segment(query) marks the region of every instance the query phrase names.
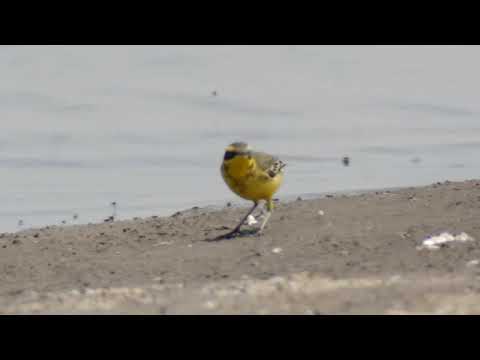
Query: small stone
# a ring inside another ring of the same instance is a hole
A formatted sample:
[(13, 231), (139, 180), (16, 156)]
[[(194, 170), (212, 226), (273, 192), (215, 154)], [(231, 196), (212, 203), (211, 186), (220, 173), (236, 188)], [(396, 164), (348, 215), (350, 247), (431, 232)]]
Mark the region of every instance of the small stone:
[(324, 216), (325, 214), (326, 213), (322, 210), (319, 210), (318, 213), (319, 216)]
[(278, 254), (282, 252), (284, 250), (281, 248), (277, 247), (273, 249), (272, 248), (272, 252), (276, 254)]

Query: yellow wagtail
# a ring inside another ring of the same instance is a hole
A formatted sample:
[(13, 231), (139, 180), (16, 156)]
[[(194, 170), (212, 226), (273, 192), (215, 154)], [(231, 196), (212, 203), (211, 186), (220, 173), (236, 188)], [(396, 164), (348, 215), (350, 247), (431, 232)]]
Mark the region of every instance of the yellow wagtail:
[(259, 230), (259, 233), (263, 231), (264, 227), (271, 215), (273, 208), (273, 203), (272, 198), (284, 179), (282, 170), (286, 165), (276, 157), (265, 153), (252, 151), (246, 143), (240, 142), (235, 142), (226, 148), (223, 161), (221, 168), (221, 172), (224, 180), (231, 190), (236, 194), (244, 199), (253, 201), (254, 205), (241, 222), (230, 232), (218, 238), (230, 238), (239, 233), (240, 228), (257, 207), (260, 200), (265, 200), (267, 212)]

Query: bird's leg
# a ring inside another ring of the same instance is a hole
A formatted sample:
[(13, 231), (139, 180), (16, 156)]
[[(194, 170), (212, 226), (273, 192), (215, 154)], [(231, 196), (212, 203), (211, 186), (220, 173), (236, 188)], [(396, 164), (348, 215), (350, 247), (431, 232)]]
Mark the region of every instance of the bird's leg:
[(248, 216), (252, 214), (257, 207), (259, 203), (255, 202), (253, 207), (251, 209), (245, 216), (239, 224), (230, 232), (226, 234), (219, 237), (217, 238), (220, 239), (225, 238), (229, 238), (238, 233), (241, 227), (245, 222), (247, 220)]
[(266, 214), (259, 230), (258, 233), (261, 233), (263, 230), (272, 213), (273, 207), (273, 202), (270, 198), (270, 200), (268, 200), (266, 204), (267, 214)]
[(266, 204), (264, 208), (263, 206), (260, 212), (257, 217), (262, 217), (262, 219), (265, 215), (266, 211)]

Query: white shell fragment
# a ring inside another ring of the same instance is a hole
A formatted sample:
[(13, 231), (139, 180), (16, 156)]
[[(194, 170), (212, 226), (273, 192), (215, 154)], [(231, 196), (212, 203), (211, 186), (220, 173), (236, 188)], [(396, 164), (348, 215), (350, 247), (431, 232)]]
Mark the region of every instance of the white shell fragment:
[(272, 252), (276, 254), (278, 254), (282, 252), (283, 251), (282, 248), (277, 247), (277, 248), (272, 249)]
[(322, 210), (319, 210), (318, 213), (319, 216), (324, 216), (325, 214), (326, 213)]
[(247, 222), (248, 226), (250, 226), (258, 223), (254, 216), (253, 215), (249, 215), (247, 218)]
[(439, 249), (441, 244), (452, 242), (467, 242), (476, 240), (464, 232), (457, 235), (453, 235), (447, 232), (445, 232), (439, 235), (430, 237), (424, 240), (421, 246), (420, 245), (417, 249), (421, 250), (422, 249), (435, 250)]

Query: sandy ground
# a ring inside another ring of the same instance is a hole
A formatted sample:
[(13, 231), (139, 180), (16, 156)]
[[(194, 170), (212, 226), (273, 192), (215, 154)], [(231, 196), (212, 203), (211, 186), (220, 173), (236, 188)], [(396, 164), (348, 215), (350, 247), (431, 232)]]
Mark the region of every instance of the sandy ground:
[[(264, 234), (256, 235), (246, 227), (245, 234), (232, 240), (211, 241), (217, 236), (231, 229), (247, 209), (227, 207), (218, 211), (196, 208), (165, 218), (155, 217), (110, 223), (43, 228), (23, 231), (15, 234), (0, 234), (0, 314), (480, 314), (480, 237), (480, 179), (458, 183), (449, 182), (428, 186), (347, 196), (337, 195), (314, 200), (299, 200), (288, 203), (279, 202)], [(420, 249), (423, 239), (443, 231), (456, 234), (466, 231), (475, 241), (446, 243), (437, 250)]]

